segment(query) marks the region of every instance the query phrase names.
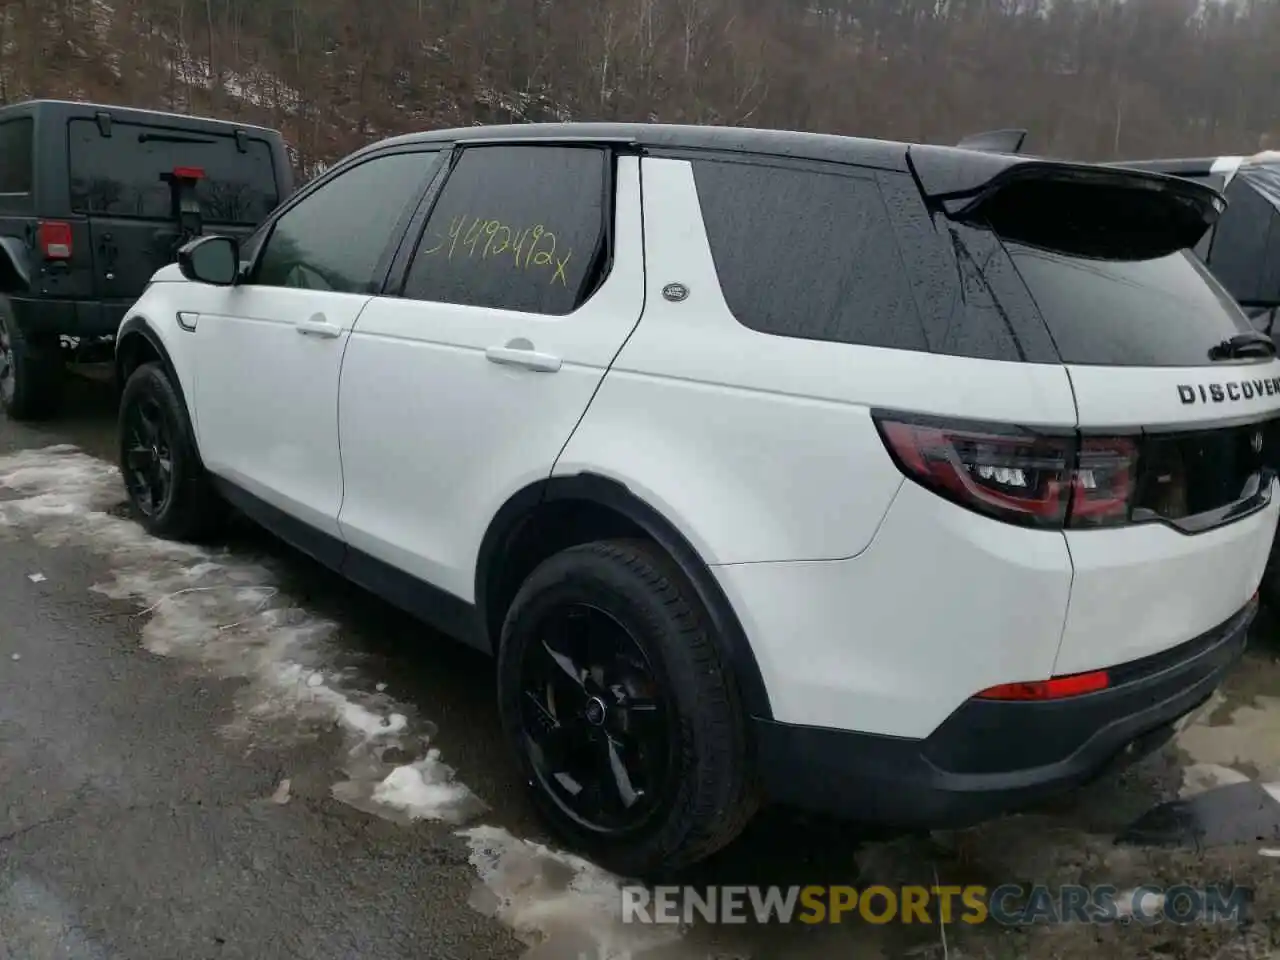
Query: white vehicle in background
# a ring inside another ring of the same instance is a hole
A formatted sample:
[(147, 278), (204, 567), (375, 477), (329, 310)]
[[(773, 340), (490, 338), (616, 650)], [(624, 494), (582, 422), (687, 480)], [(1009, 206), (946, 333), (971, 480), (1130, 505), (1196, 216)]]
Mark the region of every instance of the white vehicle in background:
[(568, 125), (469, 128), (399, 137), (362, 150), (292, 196), (247, 243), (214, 236), (192, 242), (136, 303), (119, 334), (121, 468), (136, 515), (150, 532), (178, 538), (210, 533), (228, 503), (339, 572), (497, 659), (497, 698), (507, 735), (538, 807), (560, 837), (616, 871), (639, 875), (696, 861), (734, 839), (762, 800), (817, 807), (860, 819), (929, 827), (967, 825), (1070, 788), (1163, 741), (1177, 721), (1206, 700), (1242, 652), (1280, 508), (1268, 446), (1280, 415), (1280, 361), (1219, 283), (1188, 253), (1223, 209), (1218, 193), (1172, 177), (959, 149), (772, 131), (638, 125)]

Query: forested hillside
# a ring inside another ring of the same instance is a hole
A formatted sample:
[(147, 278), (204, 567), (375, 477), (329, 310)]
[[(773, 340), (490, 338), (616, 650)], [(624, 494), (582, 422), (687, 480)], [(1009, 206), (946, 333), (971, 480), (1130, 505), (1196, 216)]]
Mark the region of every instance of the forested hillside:
[(0, 0), (0, 98), (10, 101), (33, 95), (85, 98), (241, 118), (281, 127), (309, 171), (378, 136), (417, 128), (514, 119), (643, 119), (786, 127), (898, 138), (951, 140), (976, 130), (1015, 125), (1030, 127), (1032, 150), (1079, 158), (1251, 151), (1280, 144), (1280, 0)]

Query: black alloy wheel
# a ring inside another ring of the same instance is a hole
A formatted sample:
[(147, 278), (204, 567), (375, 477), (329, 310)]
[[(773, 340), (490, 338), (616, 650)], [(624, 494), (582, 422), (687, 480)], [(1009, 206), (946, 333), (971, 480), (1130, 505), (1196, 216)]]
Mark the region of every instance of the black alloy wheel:
[(672, 773), (679, 742), (672, 728), (673, 714), (661, 691), (654, 666), (636, 639), (614, 617), (589, 603), (569, 603), (547, 610), (526, 647), (520, 672), (521, 716), (526, 753), (541, 787), (569, 818), (590, 832), (619, 838), (640, 829), (673, 798), (676, 786)]
[(147, 518), (153, 518), (162, 513), (174, 495), (174, 466), (173, 443), (158, 401), (154, 396), (142, 395), (134, 398), (124, 411), (123, 435), (124, 455), (123, 472), (128, 493), (139, 511)]
[(716, 852), (740, 834), (760, 803), (745, 711), (710, 618), (693, 584), (667, 553), (652, 540), (597, 540), (566, 548), (542, 561), (524, 578), (504, 617), (498, 653), (497, 686), (502, 726), (539, 814), (560, 842), (619, 875), (643, 879), (669, 875)]

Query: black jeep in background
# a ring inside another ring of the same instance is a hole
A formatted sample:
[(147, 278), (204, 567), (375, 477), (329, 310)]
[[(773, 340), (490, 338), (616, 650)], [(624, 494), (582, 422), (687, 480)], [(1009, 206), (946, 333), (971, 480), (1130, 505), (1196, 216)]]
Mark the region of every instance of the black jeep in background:
[(245, 237), (292, 189), (292, 175), (281, 134), (271, 129), (195, 117), (97, 104), (37, 100), (0, 108), (0, 405), (13, 419), (35, 419), (51, 415), (58, 407), (69, 344), (76, 344), (77, 360), (93, 359), (93, 346), (101, 345), (106, 359), (122, 319), (156, 270), (175, 259), (178, 246), (203, 231)]

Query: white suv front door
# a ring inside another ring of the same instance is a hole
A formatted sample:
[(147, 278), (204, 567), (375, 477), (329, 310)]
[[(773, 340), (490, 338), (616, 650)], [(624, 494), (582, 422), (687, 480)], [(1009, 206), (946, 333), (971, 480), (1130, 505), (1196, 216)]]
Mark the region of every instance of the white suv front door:
[(399, 294), (374, 298), (356, 322), (343, 366), (339, 413), (345, 492), (339, 523), (349, 546), (466, 600), (473, 599), (475, 559), (487, 525), (508, 496), (528, 484), (547, 477), (611, 363), (640, 318), (644, 293), (639, 160), (595, 145), (490, 145), (463, 147), (432, 208)]
[(300, 198), (271, 225), (246, 282), (230, 288), (203, 288), (193, 297), (197, 339), (195, 385), (196, 430), (202, 457), (210, 471), (321, 532), (338, 537), (337, 518), (342, 496), (342, 475), (338, 444), (338, 383), (343, 354), (355, 321), (380, 286), (393, 245), (402, 230), (402, 219), (418, 200), (421, 188), (439, 166), (438, 152), (410, 152), (377, 156), (337, 174)]

